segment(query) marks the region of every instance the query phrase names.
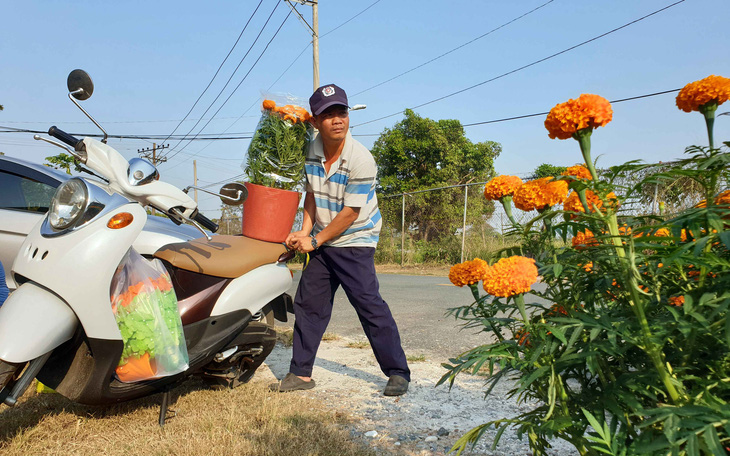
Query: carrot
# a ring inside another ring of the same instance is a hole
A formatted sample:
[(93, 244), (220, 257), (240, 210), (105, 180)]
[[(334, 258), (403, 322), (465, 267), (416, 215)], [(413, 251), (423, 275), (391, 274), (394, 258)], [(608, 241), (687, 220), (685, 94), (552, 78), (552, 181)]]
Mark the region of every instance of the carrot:
[(155, 376), (155, 371), (152, 366), (150, 361), (149, 354), (145, 353), (142, 357), (138, 358), (131, 357), (127, 359), (127, 363), (116, 368), (116, 373), (120, 380), (126, 382), (130, 382), (148, 379)]

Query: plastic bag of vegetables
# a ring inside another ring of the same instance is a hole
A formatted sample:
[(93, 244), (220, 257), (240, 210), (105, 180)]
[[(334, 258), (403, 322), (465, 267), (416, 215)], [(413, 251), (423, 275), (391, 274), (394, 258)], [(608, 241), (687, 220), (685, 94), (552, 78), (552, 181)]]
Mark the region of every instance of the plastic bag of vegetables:
[(121, 262), (112, 281), (111, 290), (111, 306), (124, 343), (124, 349), (115, 373), (121, 382), (132, 382), (167, 376), (182, 372), (187, 369), (189, 360), (178, 307), (178, 302), (169, 276), (159, 260), (147, 260), (131, 248)]

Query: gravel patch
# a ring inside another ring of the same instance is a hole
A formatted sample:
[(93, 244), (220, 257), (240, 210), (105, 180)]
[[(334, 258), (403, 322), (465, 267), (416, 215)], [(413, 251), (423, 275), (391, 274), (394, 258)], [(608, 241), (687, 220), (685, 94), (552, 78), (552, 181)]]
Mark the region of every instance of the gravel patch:
[[(446, 370), (440, 365), (446, 359), (435, 359), (426, 355), (426, 361), (411, 362), (412, 380), (408, 394), (398, 398), (386, 397), (381, 394), (388, 379), (381, 372), (369, 347), (362, 349), (348, 347), (352, 339), (342, 338), (338, 340), (322, 342), (312, 375), (318, 385), (312, 390), (287, 394), (301, 394), (315, 398), (331, 409), (347, 414), (354, 418), (351, 434), (372, 446), (381, 454), (430, 455), (445, 455), (465, 432), (482, 423), (501, 418), (511, 417), (530, 409), (530, 405), (517, 406), (514, 400), (505, 399), (511, 386), (508, 382), (501, 382), (485, 400), (484, 395), (484, 376), (459, 375), (451, 389), (446, 385), (435, 386)], [(496, 431), (489, 429), (475, 447), (462, 455), (531, 455), (527, 440), (519, 440), (511, 430), (504, 433), (496, 450), (490, 449)], [(292, 349), (279, 343), (255, 376), (258, 381), (274, 381), (287, 373)], [(557, 439), (550, 454), (563, 456), (578, 454), (571, 446)]]

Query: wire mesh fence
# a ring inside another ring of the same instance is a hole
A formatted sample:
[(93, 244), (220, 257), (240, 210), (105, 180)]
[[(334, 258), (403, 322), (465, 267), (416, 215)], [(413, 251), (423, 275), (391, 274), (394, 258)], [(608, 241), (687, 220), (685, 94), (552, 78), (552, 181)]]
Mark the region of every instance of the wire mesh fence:
[[(487, 201), (483, 196), (484, 182), (473, 182), (465, 184), (434, 188), (392, 195), (378, 195), (383, 223), (376, 255), (376, 262), (383, 264), (415, 265), (427, 263), (453, 264), (477, 257), (488, 258), (500, 249), (516, 244), (517, 240), (507, 235), (513, 228), (500, 202)], [(690, 179), (677, 179), (665, 182), (657, 182), (639, 185), (648, 175), (661, 172), (664, 165), (659, 164), (640, 171), (610, 178), (620, 194), (630, 193), (631, 197), (623, 201), (619, 211), (620, 216), (670, 215), (692, 206), (702, 199), (701, 188)], [(219, 219), (220, 234), (241, 234), (241, 211)], [(513, 215), (518, 224), (523, 225), (538, 216), (537, 211), (526, 212), (514, 209)], [(294, 231), (301, 229), (302, 211), (300, 207), (293, 227)], [(533, 177), (522, 175), (523, 180), (529, 180)], [(724, 186), (729, 186), (726, 178)]]

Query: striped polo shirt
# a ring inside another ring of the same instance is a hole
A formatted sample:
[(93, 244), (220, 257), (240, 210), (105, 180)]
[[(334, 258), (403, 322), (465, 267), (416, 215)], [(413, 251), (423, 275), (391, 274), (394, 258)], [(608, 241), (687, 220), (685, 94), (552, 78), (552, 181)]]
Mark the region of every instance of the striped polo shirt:
[(328, 225), (345, 206), (356, 208), (360, 208), (359, 217), (341, 234), (323, 245), (338, 247), (376, 247), (382, 223), (375, 192), (377, 169), (374, 159), (370, 152), (348, 132), (341, 155), (331, 166), (328, 174), (324, 168), (325, 157), (321, 138), (318, 134), (310, 144), (305, 164), (306, 180), (306, 190), (313, 194), (316, 204), (315, 221), (312, 234), (316, 235)]

